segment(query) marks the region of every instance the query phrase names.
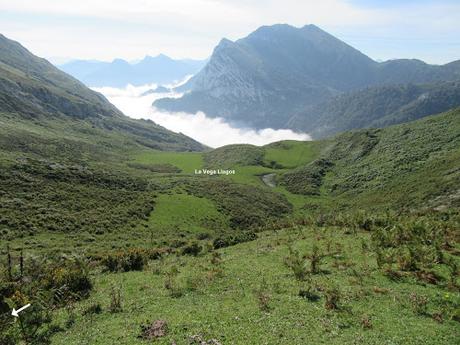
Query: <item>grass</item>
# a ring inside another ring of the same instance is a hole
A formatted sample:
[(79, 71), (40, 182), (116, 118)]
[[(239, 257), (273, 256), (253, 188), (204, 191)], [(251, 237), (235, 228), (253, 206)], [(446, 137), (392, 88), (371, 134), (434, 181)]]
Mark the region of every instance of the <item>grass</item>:
[(185, 194), (173, 193), (175, 194), (161, 194), (156, 200), (157, 206), (150, 215), (148, 222), (149, 227), (154, 235), (163, 231), (169, 233), (169, 235), (176, 236), (181, 233), (185, 233), (214, 232), (216, 228), (225, 229), (229, 227), (227, 219), (217, 209), (215, 204), (207, 199)]
[(319, 141), (302, 142), (298, 141), (283, 141), (281, 142), (273, 143), (266, 146), (264, 160), (267, 165), (273, 161), (286, 168), (293, 168), (307, 164), (319, 157), (321, 151), (324, 147), (326, 143)]
[[(361, 242), (370, 240), (367, 233), (352, 234), (340, 228), (302, 228), (285, 230), (276, 234), (266, 232), (261, 234), (259, 240), (219, 250), (222, 260), (219, 266), (222, 275), (213, 275), (209, 254), (198, 257), (169, 257), (160, 262), (151, 262), (151, 268), (161, 266), (159, 275), (147, 271), (97, 275), (96, 280), (96, 291), (90, 299), (77, 305), (77, 310), (82, 310), (90, 304), (100, 303), (105, 310), (109, 302), (109, 292), (112, 286), (122, 287), (123, 312), (112, 315), (106, 311), (91, 318), (78, 316), (76, 324), (68, 331), (57, 334), (53, 339), (53, 344), (144, 344), (138, 337), (141, 323), (162, 319), (168, 323), (167, 337), (157, 339), (157, 344), (187, 344), (190, 336), (199, 335), (205, 339), (216, 339), (222, 343), (245, 344), (303, 344), (315, 338), (315, 343), (350, 344), (359, 341), (366, 344), (455, 344), (460, 334), (457, 322), (452, 320), (441, 323), (426, 315), (418, 315), (411, 307), (410, 297), (413, 293), (429, 298), (429, 312), (435, 312), (437, 301), (447, 295), (451, 298), (459, 298), (458, 294), (446, 292), (443, 288), (431, 285), (391, 281), (377, 270), (373, 254), (363, 252), (360, 246)], [(299, 296), (299, 291), (306, 283), (298, 282), (283, 262), (288, 253), (288, 244), (300, 251), (310, 250), (315, 242), (324, 252), (329, 244), (334, 250), (341, 248), (340, 256), (327, 258), (321, 266), (324, 273), (312, 276), (312, 283), (320, 296), (318, 302), (311, 302)], [(171, 297), (163, 285), (166, 273), (173, 266), (179, 267), (178, 284), (183, 291), (180, 298)], [(324, 307), (326, 290), (337, 286), (340, 291), (340, 310), (329, 310)], [(260, 310), (255, 294), (264, 279), (270, 298), (270, 312)], [(60, 321), (64, 321), (66, 314), (61, 312)]]
[(227, 145), (205, 153), (204, 156), (206, 167), (212, 169), (230, 169), (236, 166), (243, 166), (258, 165), (262, 163), (265, 152), (264, 148), (245, 144), (238, 144), (234, 145)]
[(195, 169), (201, 169), (203, 166), (203, 158), (201, 153), (193, 152), (176, 152), (154, 151), (151, 150), (140, 153), (133, 157), (133, 160), (136, 162), (146, 164), (171, 164), (181, 169), (183, 174), (194, 174)]
[[(27, 265), (38, 254), (53, 262), (59, 254), (78, 255), (88, 260), (94, 287), (89, 298), (75, 303), (73, 310), (58, 308), (53, 314), (54, 324), (60, 327), (52, 339), (52, 344), (141, 344), (146, 342), (138, 338), (141, 326), (160, 319), (167, 320), (168, 334), (155, 342), (187, 344), (191, 336), (198, 335), (204, 340), (216, 339), (222, 343), (249, 344), (303, 344), (307, 342), (338, 344), (359, 342), (366, 344), (454, 344), (459, 335), (457, 322), (451, 317), (437, 315), (447, 301), (458, 309), (458, 278), (447, 278), (449, 269), (443, 260), (431, 264), (425, 278), (438, 280), (436, 284), (421, 281), (413, 272), (398, 272), (394, 262), (378, 268), (376, 252), (372, 248), (371, 232), (359, 230), (348, 222), (358, 210), (386, 211), (391, 209), (408, 214), (414, 209), (454, 209), (458, 202), (458, 111), (383, 130), (348, 133), (328, 141), (303, 143), (288, 141), (257, 148), (245, 145), (217, 150), (210, 153), (168, 152), (142, 147), (112, 132), (93, 140), (100, 129), (76, 123), (68, 142), (58, 136), (65, 123), (46, 129), (30, 124), (20, 129), (8, 118), (2, 132), (14, 129), (1, 142), (0, 169), (2, 173), (0, 236), (11, 248), (15, 266), (21, 249), (25, 252)], [(104, 273), (98, 259), (131, 251), (150, 258), (149, 266), (140, 272)], [(290, 248), (298, 252), (301, 264), (310, 267), (309, 258), (319, 257), (315, 271), (295, 275), (285, 264)], [(194, 176), (194, 170), (211, 161), (237, 171), (234, 176)], [(423, 239), (414, 249), (400, 248), (406, 259), (400, 266), (411, 268), (418, 249), (427, 247)], [(440, 214), (441, 222), (429, 220), (424, 223), (425, 229), (445, 229), (454, 223), (444, 214)], [(453, 236), (445, 246), (446, 258), (458, 261), (458, 237)], [(276, 173), (277, 187), (271, 188), (262, 183), (261, 174)], [(109, 308), (114, 291), (121, 292), (121, 307)], [(387, 258), (398, 257), (400, 247), (389, 247), (382, 251)], [(332, 162), (326, 169), (315, 169), (322, 158)], [(291, 189), (279, 183), (291, 173)], [(239, 160), (241, 152), (250, 152), (249, 161)], [(367, 225), (367, 220), (356, 216), (355, 223)], [(397, 224), (391, 223), (392, 229), (406, 225), (402, 220)], [(313, 246), (319, 247), (319, 253), (314, 254)], [(2, 246), (2, 261), (6, 251)]]

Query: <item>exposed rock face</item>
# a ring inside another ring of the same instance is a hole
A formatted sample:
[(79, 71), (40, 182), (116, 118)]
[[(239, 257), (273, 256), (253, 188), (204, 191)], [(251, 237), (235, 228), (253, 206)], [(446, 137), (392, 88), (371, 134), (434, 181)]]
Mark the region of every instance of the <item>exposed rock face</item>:
[(395, 60), (382, 63), (376, 62), (357, 50), (313, 25), (297, 28), (285, 24), (260, 28), (246, 37), (235, 42), (223, 39), (215, 49), (209, 62), (202, 70), (179, 90), (186, 92), (182, 98), (176, 99), (167, 98), (158, 100), (153, 104), (157, 107), (171, 111), (181, 111), (192, 112), (203, 111), (209, 116), (222, 117), (231, 122), (257, 128), (271, 127), (276, 128), (295, 128), (292, 117), (301, 118), (316, 106), (332, 99), (336, 96), (374, 86), (393, 85), (403, 83), (427, 83), (450, 80), (460, 79), (460, 64), (454, 63), (443, 66), (432, 66), (417, 60)]

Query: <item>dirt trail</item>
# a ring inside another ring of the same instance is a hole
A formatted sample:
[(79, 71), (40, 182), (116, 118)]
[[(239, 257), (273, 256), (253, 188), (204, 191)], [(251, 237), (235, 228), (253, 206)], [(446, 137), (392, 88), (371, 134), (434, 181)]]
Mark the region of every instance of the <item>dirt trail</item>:
[(268, 186), (273, 188), (276, 187), (276, 183), (275, 179), (276, 175), (275, 173), (269, 173), (271, 174), (266, 174), (261, 176), (262, 181)]

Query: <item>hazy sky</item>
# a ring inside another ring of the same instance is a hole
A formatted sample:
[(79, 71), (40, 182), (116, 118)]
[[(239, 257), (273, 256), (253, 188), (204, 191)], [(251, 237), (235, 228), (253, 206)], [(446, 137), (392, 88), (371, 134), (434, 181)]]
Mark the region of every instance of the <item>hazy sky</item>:
[(249, 0), (131, 0), (127, 1), (113, 0), (0, 0), (0, 32), (8, 37), (19, 41), (36, 54), (56, 61), (60, 58), (76, 58), (110, 60), (116, 57), (132, 60), (141, 58), (146, 55), (155, 55), (161, 52), (176, 58), (204, 58), (210, 55), (214, 47), (223, 36), (233, 40), (243, 37), (261, 25), (284, 23), (300, 26), (307, 24), (315, 24), (348, 43), (375, 59), (385, 60), (392, 58), (417, 58), (433, 63), (443, 63), (460, 58), (460, 0)]

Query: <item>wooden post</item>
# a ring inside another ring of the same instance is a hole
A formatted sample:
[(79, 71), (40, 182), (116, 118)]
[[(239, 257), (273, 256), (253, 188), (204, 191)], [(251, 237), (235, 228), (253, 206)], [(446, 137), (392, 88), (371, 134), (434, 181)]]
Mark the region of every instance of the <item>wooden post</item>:
[(23, 249), (21, 249), (20, 256), (20, 276), (22, 280), (24, 273), (24, 264)]
[(11, 257), (9, 244), (8, 243), (6, 248), (7, 250), (7, 268), (8, 278), (10, 282), (13, 280), (12, 277), (12, 259)]

